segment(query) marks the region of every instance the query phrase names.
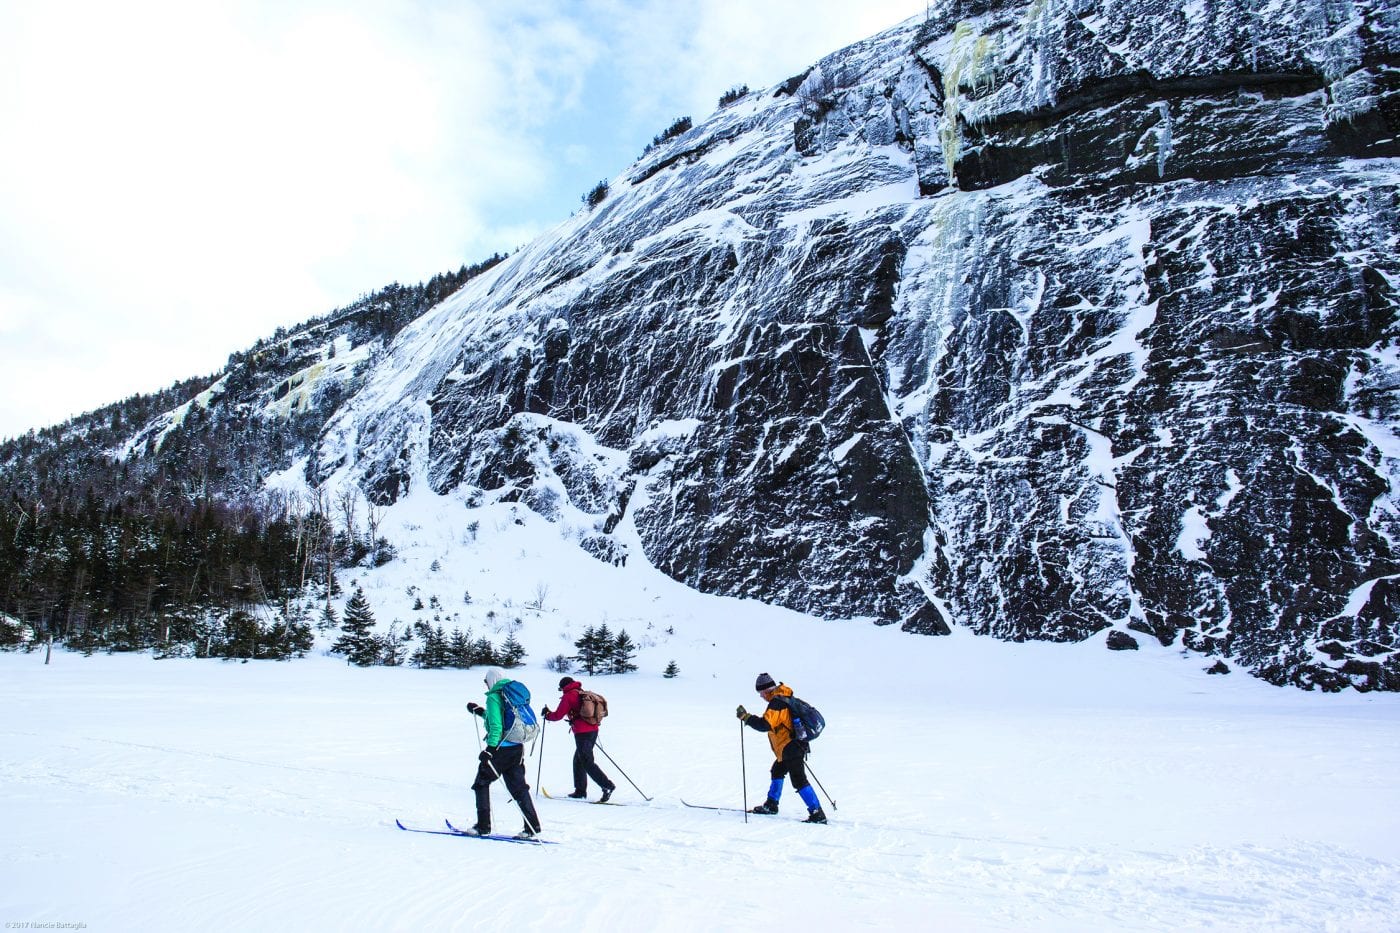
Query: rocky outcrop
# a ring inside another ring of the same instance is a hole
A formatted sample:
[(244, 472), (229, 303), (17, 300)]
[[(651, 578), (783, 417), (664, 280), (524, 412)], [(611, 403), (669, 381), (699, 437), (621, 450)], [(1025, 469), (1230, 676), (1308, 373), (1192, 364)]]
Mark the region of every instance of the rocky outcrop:
[(555, 518), (601, 559), (618, 560), (624, 530), (664, 572), (706, 591), (764, 599), (828, 617), (863, 618), (933, 635), (957, 625), (1000, 638), (1082, 640), (1103, 632), (1111, 648), (1143, 636), (1226, 659), (1276, 683), (1400, 690), (1400, 498), (1400, 324), (1397, 320), (1400, 85), (1395, 11), (1381, 2), (1275, 2), (1264, 16), (1243, 0), (998, 2), (968, 0), (830, 56), (790, 82), (746, 97), (657, 148), (609, 184), (610, 196), (483, 275), (407, 328), (322, 436), (319, 481), (355, 480), (387, 502), (413, 483), (519, 499)]

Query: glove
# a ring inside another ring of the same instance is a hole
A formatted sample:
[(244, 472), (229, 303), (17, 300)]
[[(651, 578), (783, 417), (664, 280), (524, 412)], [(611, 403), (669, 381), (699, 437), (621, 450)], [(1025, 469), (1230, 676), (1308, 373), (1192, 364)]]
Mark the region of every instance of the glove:
[(483, 762), (483, 763), (492, 761), (492, 749), (486, 748), (481, 751), (479, 755), (479, 761)]
[(743, 705), (738, 705), (736, 713), (737, 718), (742, 720), (747, 719), (748, 715), (749, 715)]
[(549, 716), (551, 712), (550, 708), (547, 705), (541, 708), (541, 715), (547, 717)]
[(473, 702), (469, 702), (466, 707), (472, 714), (480, 716), (484, 714), (483, 708)]

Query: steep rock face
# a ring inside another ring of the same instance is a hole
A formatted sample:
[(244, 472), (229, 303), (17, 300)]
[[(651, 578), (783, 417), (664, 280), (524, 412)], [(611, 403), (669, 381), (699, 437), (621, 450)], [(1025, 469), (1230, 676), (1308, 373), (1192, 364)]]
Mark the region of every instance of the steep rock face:
[(775, 89), (747, 97), (654, 151), (613, 182), (609, 198), (521, 251), (409, 326), (322, 436), (317, 480), (355, 480), (385, 502), (415, 483), (519, 499), (561, 519), (590, 551), (611, 560), (618, 525), (629, 519), (652, 563), (705, 591), (761, 598), (831, 617), (864, 617), (934, 634), (956, 623), (996, 637), (1074, 640), (1127, 629), (1231, 660), (1277, 683), (1400, 689), (1398, 515), (1397, 200), (1400, 109), (1395, 12), (1380, 2), (1198, 2), (1029, 2), (961, 2), (838, 53)]

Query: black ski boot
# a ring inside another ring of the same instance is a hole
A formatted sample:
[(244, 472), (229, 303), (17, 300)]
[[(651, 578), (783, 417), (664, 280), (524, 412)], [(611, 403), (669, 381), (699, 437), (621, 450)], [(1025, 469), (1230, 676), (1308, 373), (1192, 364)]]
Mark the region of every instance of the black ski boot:
[(614, 787), (609, 787), (604, 789), (597, 803), (607, 803), (615, 789), (615, 785)]
[(809, 810), (809, 816), (804, 822), (808, 823), (823, 824), (828, 823), (827, 818), (822, 809), (819, 807), (814, 809)]
[(761, 814), (771, 815), (779, 813), (779, 806), (778, 801), (771, 798), (767, 798), (764, 803), (752, 808), (751, 812), (755, 814)]

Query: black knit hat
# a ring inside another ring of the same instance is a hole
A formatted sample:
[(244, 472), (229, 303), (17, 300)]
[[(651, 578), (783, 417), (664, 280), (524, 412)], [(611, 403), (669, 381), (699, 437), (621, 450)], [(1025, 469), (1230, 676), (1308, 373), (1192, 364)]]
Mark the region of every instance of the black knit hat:
[(577, 682), (571, 677), (565, 676), (560, 679), (557, 687), (562, 690), (568, 685)]
[(759, 674), (755, 683), (755, 690), (759, 692), (774, 688), (778, 685), (767, 672)]

